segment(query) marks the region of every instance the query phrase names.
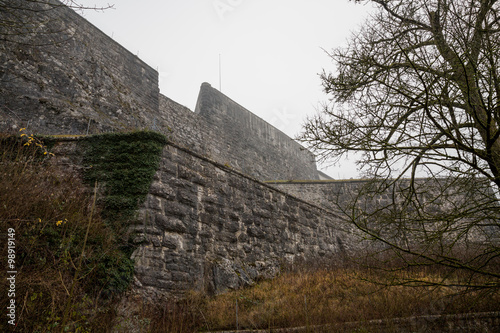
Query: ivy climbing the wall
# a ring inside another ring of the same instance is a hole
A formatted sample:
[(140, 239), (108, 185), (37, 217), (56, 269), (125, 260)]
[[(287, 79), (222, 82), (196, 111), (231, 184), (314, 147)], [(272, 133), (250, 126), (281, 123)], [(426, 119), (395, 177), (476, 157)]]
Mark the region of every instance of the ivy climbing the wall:
[[(118, 223), (122, 224), (134, 219), (139, 206), (145, 199), (155, 173), (158, 169), (162, 150), (167, 141), (166, 137), (156, 132), (140, 131), (127, 133), (111, 133), (91, 136), (80, 143), (84, 145), (84, 164), (85, 170), (84, 179), (92, 186), (97, 181), (102, 187), (104, 210), (103, 215), (109, 222), (114, 224)], [(118, 231), (121, 227), (114, 225)]]
[(129, 241), (127, 233), (128, 226), (137, 218), (137, 210), (144, 201), (149, 190), (153, 177), (159, 166), (162, 150), (167, 142), (166, 137), (156, 132), (141, 131), (126, 133), (110, 133), (91, 136), (79, 142), (84, 152), (84, 180), (91, 186), (97, 183), (101, 194), (102, 215), (105, 221), (113, 230), (122, 252), (121, 265), (111, 262), (102, 262), (103, 267), (98, 271), (106, 274), (101, 279), (107, 279), (107, 289), (120, 292), (128, 286), (133, 274), (133, 261), (129, 258), (136, 247)]
[[(128, 240), (127, 228), (136, 218), (136, 211), (147, 195), (154, 174), (158, 168), (162, 150), (167, 141), (161, 134), (147, 132), (118, 133), (75, 138), (69, 138), (71, 153), (63, 148), (60, 155), (52, 149), (67, 140), (66, 136), (50, 137), (37, 136), (22, 127), (16, 135), (0, 133), (0, 221), (5, 230), (10, 229), (15, 237), (15, 268), (21, 273), (16, 276), (16, 293), (22, 302), (16, 313), (18, 330), (25, 332), (70, 332), (109, 332), (114, 311), (113, 306), (117, 296), (128, 288), (134, 272), (134, 263), (130, 257), (134, 248)], [(78, 155), (76, 163), (83, 157), (85, 184), (76, 172), (66, 172), (58, 162), (65, 158), (65, 153)], [(0, 293), (0, 305), (6, 308), (11, 301), (7, 293)], [(1, 252), (7, 253), (8, 242), (0, 242)], [(0, 333), (8, 330), (6, 320), (0, 323)], [(94, 186), (97, 181), (98, 196), (94, 196)]]

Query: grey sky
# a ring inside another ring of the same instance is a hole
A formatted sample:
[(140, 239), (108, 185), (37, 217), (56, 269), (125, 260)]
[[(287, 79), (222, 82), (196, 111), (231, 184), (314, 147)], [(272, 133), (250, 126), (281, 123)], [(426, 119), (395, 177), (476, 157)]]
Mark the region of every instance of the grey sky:
[[(111, 2), (115, 9), (103, 11), (85, 11), (83, 16), (151, 66), (159, 71), (161, 93), (193, 110), (195, 105), (199, 88), (202, 82), (208, 82), (217, 90), (220, 84), (224, 94), (292, 137), (299, 133), (306, 116), (315, 114), (318, 104), (329, 99), (322, 91), (318, 74), (324, 69), (333, 71), (333, 66), (324, 50), (344, 45), (351, 32), (356, 31), (366, 18), (371, 7), (352, 3), (347, 0), (164, 0), (118, 0), (114, 2), (97, 0), (81, 0), (81, 4), (103, 6)], [(323, 170), (335, 178), (357, 178), (357, 172), (352, 163), (346, 162)], [(221, 59), (222, 79), (219, 83), (219, 54)]]

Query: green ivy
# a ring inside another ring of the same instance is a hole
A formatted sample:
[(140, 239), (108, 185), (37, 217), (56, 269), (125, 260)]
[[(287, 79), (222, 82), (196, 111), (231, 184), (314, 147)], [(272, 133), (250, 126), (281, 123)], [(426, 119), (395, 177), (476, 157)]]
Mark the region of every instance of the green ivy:
[(106, 286), (103, 290), (103, 296), (111, 295), (126, 289), (133, 276), (133, 262), (130, 256), (135, 248), (124, 236), (128, 226), (135, 219), (139, 205), (143, 203), (149, 190), (154, 174), (158, 170), (163, 148), (167, 142), (166, 137), (156, 132), (140, 131), (127, 133), (110, 133), (91, 136), (79, 142), (83, 149), (84, 180), (92, 187), (97, 182), (102, 190), (102, 216), (114, 231), (120, 244), (121, 253), (112, 255), (101, 260), (96, 272), (98, 283)]
[(86, 171), (84, 175), (85, 179), (92, 187), (96, 181), (104, 187), (104, 217), (118, 222), (125, 222), (134, 218), (139, 205), (144, 201), (152, 181), (153, 176), (158, 169), (162, 150), (167, 141), (166, 137), (156, 132), (139, 131), (128, 133), (111, 133), (92, 136), (81, 142), (84, 146), (84, 166)]

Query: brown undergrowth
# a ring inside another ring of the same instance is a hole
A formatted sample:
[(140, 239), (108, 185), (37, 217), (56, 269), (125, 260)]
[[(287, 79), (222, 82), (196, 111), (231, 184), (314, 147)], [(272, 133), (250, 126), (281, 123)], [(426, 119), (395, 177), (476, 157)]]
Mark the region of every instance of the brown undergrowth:
[[(500, 311), (500, 295), (494, 292), (470, 291), (464, 294), (462, 289), (436, 286), (430, 287), (412, 287), (391, 285), (385, 272), (361, 267), (355, 264), (331, 265), (327, 268), (315, 267), (305, 265), (286, 270), (274, 279), (262, 281), (251, 287), (212, 297), (196, 292), (190, 293), (184, 301), (157, 309), (148, 315), (153, 316), (151, 328), (153, 332), (184, 332), (244, 329), (268, 329), (292, 327), (313, 327), (317, 325), (333, 325), (349, 322), (360, 322), (377, 319), (492, 311)], [(397, 274), (438, 281), (442, 280), (439, 272), (422, 267), (411, 272), (401, 272)]]
[[(99, 207), (93, 207), (94, 199), (91, 191), (74, 175), (57, 172), (50, 163), (51, 155), (41, 141), (30, 135), (20, 137), (0, 136), (0, 221), (2, 240), (1, 244), (3, 256), (7, 253), (7, 230), (12, 231), (15, 256), (12, 269), (17, 271), (13, 293), (1, 292), (0, 305), (4, 309), (15, 299), (15, 318), (12, 325), (6, 316), (0, 321), (1, 332), (76, 332), (107, 331), (113, 315), (112, 304), (114, 299), (105, 285), (105, 271), (111, 264), (119, 266), (120, 260), (118, 248), (113, 234), (100, 217)], [(6, 269), (1, 270), (2, 286), (6, 286)], [(66, 324), (62, 327), (65, 308), (67, 312)], [(88, 235), (85, 248), (83, 242), (88, 227)]]

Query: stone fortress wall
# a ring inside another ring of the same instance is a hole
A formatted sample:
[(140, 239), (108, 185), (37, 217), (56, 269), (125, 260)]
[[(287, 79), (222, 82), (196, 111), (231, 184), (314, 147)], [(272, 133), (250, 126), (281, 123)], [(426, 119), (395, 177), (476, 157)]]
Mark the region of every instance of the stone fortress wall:
[(355, 252), (360, 245), (355, 239), (354, 232), (341, 223), (335, 214), (265, 184), (224, 165), (213, 161), (174, 144), (170, 144), (164, 149), (161, 163), (141, 212), (142, 219), (133, 228), (140, 245), (133, 255), (136, 263), (136, 276), (142, 288), (153, 293), (163, 292), (177, 294), (193, 287), (217, 293), (251, 284), (257, 279), (274, 276), (282, 264), (321, 257), (344, 256)]
[[(350, 253), (362, 247), (352, 230), (343, 224), (327, 201), (331, 196), (332, 182), (321, 183), (313, 155), (299, 144), (206, 83), (202, 84), (195, 112), (160, 94), (158, 86), (158, 72), (121, 46), (66, 6), (42, 13), (40, 17), (53, 32), (31, 37), (22, 35), (19, 43), (0, 42), (0, 131), (15, 132), (24, 127), (31, 133), (78, 135), (149, 128), (167, 135), (171, 141), (164, 149), (161, 163), (141, 212), (141, 220), (133, 228), (137, 234), (136, 267), (136, 288), (147, 293), (163, 295), (174, 294), (190, 288), (206, 288), (218, 292), (250, 283), (260, 276), (273, 275), (281, 261)], [(54, 148), (55, 155), (79, 164), (78, 151), (72, 140), (62, 139)], [(356, 191), (360, 182), (337, 182), (347, 196)], [(306, 180), (302, 185), (272, 184), (274, 180)]]
[[(248, 285), (261, 278), (275, 276), (282, 264), (305, 260), (346, 256), (358, 252), (362, 245), (351, 226), (343, 224), (335, 213), (296, 197), (170, 141), (163, 150), (158, 170), (155, 174), (145, 201), (139, 209), (139, 218), (130, 226), (131, 240), (136, 246), (133, 256), (135, 263), (135, 282), (133, 290), (149, 300), (180, 295), (190, 289), (206, 290), (215, 294)], [(56, 155), (51, 159), (66, 170), (79, 170), (82, 166), (83, 146), (78, 143), (86, 140), (87, 136), (58, 137), (51, 151)]]
[(199, 152), (246, 174), (261, 180), (284, 179), (319, 179), (314, 155), (285, 134), (213, 88), (207, 83), (202, 83), (195, 111), (194, 113), (163, 96), (160, 97), (160, 112), (169, 126), (170, 135), (173, 140), (195, 151)]
[[(158, 81), (158, 72), (152, 68), (72, 10), (65, 7), (58, 7), (28, 16), (27, 21), (36, 20), (45, 29), (35, 35), (27, 34), (19, 35), (14, 42), (2, 41), (0, 45), (0, 129), (6, 130), (28, 127), (33, 133), (50, 134), (82, 134), (145, 127), (150, 123), (158, 109), (159, 92)], [(9, 36), (6, 25), (1, 25), (0, 36)], [(31, 4), (37, 10), (44, 6), (35, 2)], [(7, 16), (9, 12), (0, 14)]]
[(72, 10), (65, 7), (59, 7), (36, 15), (39, 20), (48, 22), (46, 32), (33, 36), (20, 36), (18, 42), (0, 43), (0, 130), (7, 131), (24, 127), (36, 134), (64, 134), (77, 135), (138, 129), (150, 129), (164, 133), (178, 143), (259, 179), (318, 179), (314, 155), (280, 131), (236, 103), (206, 83), (202, 85), (195, 113), (159, 93), (158, 72), (152, 68)]
[(352, 235), (342, 229), (335, 214), (265, 184), (262, 180), (285, 179), (319, 179), (314, 155), (286, 135), (207, 84), (202, 84), (195, 112), (159, 93), (157, 72), (70, 9), (60, 7), (44, 13), (40, 19), (47, 21), (53, 32), (32, 39), (27, 35), (18, 43), (0, 43), (0, 130), (14, 133), (25, 127), (29, 133), (70, 136), (77, 139), (60, 139), (53, 149), (58, 159), (65, 165), (81, 163), (81, 156), (75, 143), (86, 135), (106, 132), (148, 129), (163, 133), (172, 141), (164, 150), (161, 163), (141, 212), (140, 224), (133, 226), (138, 246), (135, 253), (137, 290), (162, 296), (178, 293), (191, 288), (205, 288), (217, 292), (251, 283), (256, 278), (273, 275), (283, 261), (349, 252)]

